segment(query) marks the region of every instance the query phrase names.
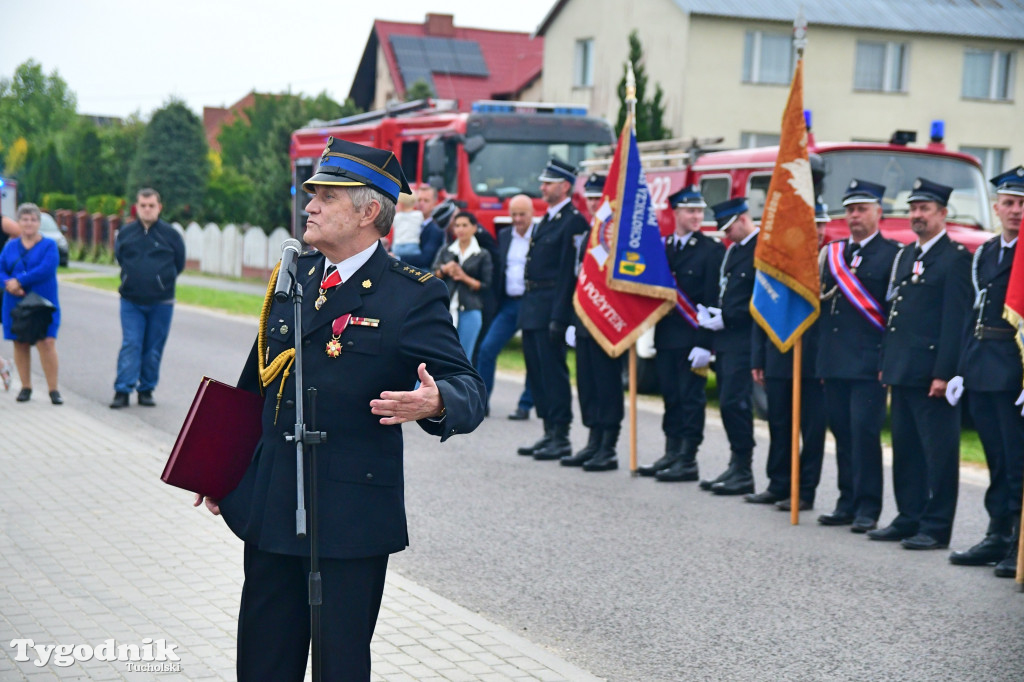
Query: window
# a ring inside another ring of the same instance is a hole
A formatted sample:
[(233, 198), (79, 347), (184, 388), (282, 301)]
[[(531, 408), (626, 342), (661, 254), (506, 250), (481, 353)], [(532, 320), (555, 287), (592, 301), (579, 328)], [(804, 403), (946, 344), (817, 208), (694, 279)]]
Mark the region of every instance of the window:
[(996, 148), (965, 146), (961, 146), (959, 150), (963, 153), (969, 154), (977, 158), (981, 163), (985, 177), (993, 177), (1002, 172), (1005, 168), (1006, 149), (1002, 148)]
[(991, 50), (966, 49), (964, 55), (962, 94), (964, 98), (995, 100), (1012, 100), (1012, 84), (1014, 76), (1014, 52)]
[(574, 82), (574, 87), (592, 87), (594, 82), (593, 77), (593, 39), (582, 39), (576, 41), (575, 53)]
[(747, 194), (746, 193), (750, 215), (753, 220), (758, 221), (761, 219), (772, 175), (771, 173), (751, 174), (748, 180)]
[(904, 43), (857, 41), (854, 81), (854, 89), (862, 91), (889, 92), (906, 92), (907, 54), (907, 45)]
[(705, 176), (700, 179), (700, 188), (701, 194), (705, 202), (708, 206), (705, 209), (704, 222), (715, 222), (712, 206), (730, 199), (731, 181), (730, 175), (721, 175), (719, 176)]
[(779, 145), (780, 137), (778, 133), (765, 133), (741, 132), (740, 143), (740, 148), (750, 148)]
[(793, 51), (791, 37), (788, 33), (774, 33), (759, 31), (747, 31), (745, 35), (743, 69), (742, 81), (748, 83), (789, 84), (793, 70)]

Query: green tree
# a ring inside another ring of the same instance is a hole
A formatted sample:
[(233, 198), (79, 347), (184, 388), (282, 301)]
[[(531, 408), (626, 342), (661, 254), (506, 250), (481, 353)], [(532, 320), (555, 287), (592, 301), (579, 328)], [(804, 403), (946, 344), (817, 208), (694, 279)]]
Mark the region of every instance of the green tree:
[[(102, 146), (97, 171), (102, 177), (102, 194), (124, 196), (130, 167), (135, 156), (147, 125), (141, 120), (138, 114), (132, 114), (126, 121), (113, 123), (98, 130)], [(127, 197), (134, 201), (134, 196)]]
[(67, 157), (71, 174), (74, 193), (83, 199), (95, 195), (103, 193), (106, 185), (104, 169), (101, 164), (102, 145), (96, 125), (90, 121), (83, 119), (73, 135), (68, 147)]
[(424, 79), (418, 79), (406, 90), (405, 101), (411, 101), (431, 98), (436, 95), (430, 85)]
[[(648, 100), (645, 96), (648, 84), (648, 79), (643, 62), (643, 50), (636, 29), (629, 36), (629, 54), (628, 59), (633, 65), (636, 87), (635, 130), (638, 141), (665, 139), (671, 137), (671, 130), (664, 126), (665, 107), (662, 102), (664, 94), (660, 85), (656, 83), (654, 97)], [(628, 66), (624, 65), (622, 78), (618, 86), (618, 93), (620, 104), (615, 131), (621, 131), (626, 119), (628, 108), (626, 102), (626, 82)]]
[(127, 194), (132, 197), (141, 187), (151, 187), (160, 192), (164, 209), (163, 214), (167, 220), (189, 221), (200, 214), (210, 172), (207, 143), (203, 126), (198, 117), (180, 100), (172, 99), (169, 103), (155, 112), (143, 135), (128, 173)]
[(24, 169), (19, 178), (19, 200), (41, 203), (42, 194), (54, 192), (70, 193), (72, 189), (72, 184), (62, 162), (54, 140), (39, 144), (29, 146)]
[(257, 94), (253, 105), (244, 110), (232, 123), (224, 127), (218, 136), (224, 170), (231, 169), (248, 178), (252, 186), (252, 221), (268, 231), (279, 225), (289, 226), (291, 210), (291, 163), (289, 152), (292, 132), (314, 120), (329, 120), (358, 112), (351, 99), (341, 106), (323, 93), (312, 99), (285, 93), (281, 94)]
[(17, 67), (12, 78), (0, 78), (0, 144), (5, 149), (20, 137), (26, 138), (30, 144), (48, 138), (74, 122), (76, 105), (75, 95), (56, 71), (49, 75), (45, 75), (40, 64), (30, 59)]

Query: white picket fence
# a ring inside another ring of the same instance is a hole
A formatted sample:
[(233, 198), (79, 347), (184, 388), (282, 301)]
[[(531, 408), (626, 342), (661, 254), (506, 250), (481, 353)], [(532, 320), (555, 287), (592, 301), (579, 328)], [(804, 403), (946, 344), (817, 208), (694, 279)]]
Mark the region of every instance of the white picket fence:
[(183, 228), (177, 223), (172, 224), (182, 235), (185, 243), (187, 268), (215, 275), (239, 277), (244, 276), (265, 276), (274, 266), (280, 258), (282, 243), (291, 236), (285, 227), (277, 227), (268, 235), (258, 225), (242, 229), (231, 223), (222, 228), (211, 222), (202, 227), (194, 222)]

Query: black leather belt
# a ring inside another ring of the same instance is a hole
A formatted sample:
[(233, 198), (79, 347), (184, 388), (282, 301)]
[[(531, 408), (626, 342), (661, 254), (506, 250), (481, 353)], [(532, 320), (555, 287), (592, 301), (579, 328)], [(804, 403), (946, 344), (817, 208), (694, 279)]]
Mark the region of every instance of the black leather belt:
[(1014, 330), (1005, 328), (983, 326), (975, 329), (975, 336), (980, 340), (1007, 339), (1014, 337)]
[(556, 280), (525, 280), (525, 289), (527, 292), (537, 290), (552, 288), (556, 285)]

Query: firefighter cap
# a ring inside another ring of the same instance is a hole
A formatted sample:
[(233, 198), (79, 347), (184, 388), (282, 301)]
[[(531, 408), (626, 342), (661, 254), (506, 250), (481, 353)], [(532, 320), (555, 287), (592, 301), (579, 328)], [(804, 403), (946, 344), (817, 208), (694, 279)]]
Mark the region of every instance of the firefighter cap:
[(738, 197), (720, 203), (713, 206), (712, 209), (719, 230), (724, 231), (728, 229), (735, 221), (739, 216), (749, 211), (746, 197)]
[(685, 207), (689, 207), (702, 208), (708, 206), (703, 198), (697, 185), (690, 185), (683, 188), (669, 196), (667, 200), (670, 208)]
[(603, 195), (607, 174), (594, 172), (588, 177), (583, 188), (585, 198), (599, 198)]
[(826, 223), (830, 221), (830, 218), (828, 214), (828, 207), (821, 196), (819, 195), (816, 200), (815, 207), (815, 223)]
[(1024, 166), (1019, 166), (994, 177), (990, 181), (996, 188), (997, 194), (1006, 194), (1018, 196), (1024, 196)]
[(876, 203), (881, 205), (886, 188), (882, 185), (858, 179), (852, 179), (849, 184), (846, 191), (843, 196), (842, 200), (843, 206), (858, 203)]
[(566, 181), (572, 183), (576, 183), (576, 169), (571, 165), (557, 157), (552, 156), (550, 160), (538, 179), (542, 182), (549, 182)]
[(302, 186), (303, 190), (310, 193), (315, 193), (314, 185), (326, 185), (348, 187), (366, 186), (376, 190), (389, 197), (393, 202), (397, 202), (399, 193), (412, 193), (399, 162), (393, 152), (370, 147), (329, 137), (315, 172)]
[(912, 202), (927, 201), (933, 201), (944, 207), (947, 205), (950, 196), (954, 188), (937, 183), (924, 178), (917, 178), (914, 182), (912, 186), (911, 192), (907, 200), (908, 204)]

